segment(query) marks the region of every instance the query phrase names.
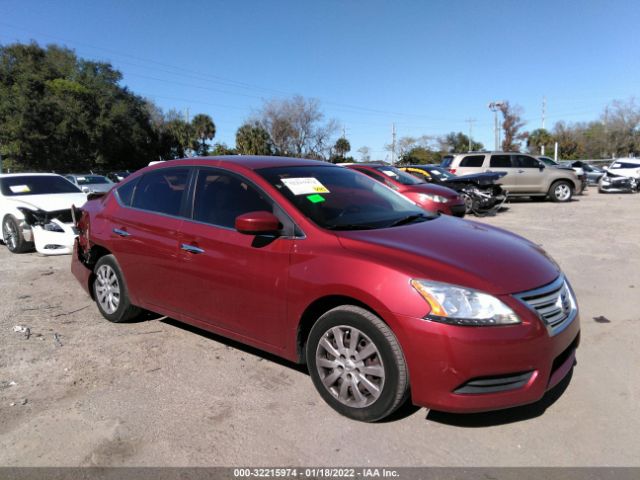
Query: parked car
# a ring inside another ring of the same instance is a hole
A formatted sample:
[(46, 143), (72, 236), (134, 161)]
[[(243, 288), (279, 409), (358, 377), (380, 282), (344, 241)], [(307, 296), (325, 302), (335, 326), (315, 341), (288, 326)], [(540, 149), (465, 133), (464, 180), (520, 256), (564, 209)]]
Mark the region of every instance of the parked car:
[(86, 193), (106, 193), (113, 187), (114, 183), (105, 176), (93, 174), (69, 174), (64, 177)]
[(76, 234), (73, 226), (71, 210), (72, 205), (81, 206), (86, 202), (86, 195), (60, 175), (27, 173), (29, 174), (0, 174), (0, 218), (2, 222), (2, 241), (11, 253), (21, 253), (34, 249), (42, 254), (53, 255), (71, 253)]
[(411, 165), (399, 167), (402, 171), (409, 173), (426, 182), (444, 186), (458, 192), (465, 202), (466, 214), (473, 214), (477, 216), (484, 216), (490, 213), (497, 211), (507, 198), (507, 193), (495, 182), (505, 175), (504, 173), (488, 172), (459, 176), (451, 173), (439, 166), (433, 165)]
[(601, 178), (598, 184), (598, 189), (600, 193), (629, 192), (637, 192), (640, 188), (640, 159), (628, 158), (614, 160)]
[(574, 193), (581, 190), (582, 185), (575, 172), (569, 169), (547, 167), (544, 163), (531, 155), (509, 152), (474, 152), (444, 157), (441, 166), (451, 172), (460, 175), (484, 172), (506, 172), (505, 176), (497, 181), (509, 192), (509, 196), (527, 196), (537, 199), (547, 198), (557, 202), (566, 202), (570, 201)]
[[(538, 245), (502, 229), (425, 212), (400, 194), (353, 170), (322, 162), (276, 157), (237, 156), (173, 160), (135, 172), (100, 200), (87, 201), (78, 223), (79, 235), (72, 260), (71, 271), (96, 302), (98, 310), (108, 321), (121, 322), (135, 318), (145, 308), (306, 365), (320, 396), (337, 411), (356, 420), (375, 421), (388, 416), (409, 398), (414, 404), (444, 411), (469, 412), (505, 408), (537, 401), (572, 370), (580, 331), (578, 305), (565, 275)], [(225, 368), (222, 363), (199, 368)]]
[(370, 163), (346, 164), (347, 168), (358, 171), (382, 183), (408, 198), (415, 203), (426, 210), (431, 212), (463, 217), (466, 211), (464, 200), (456, 191), (445, 187), (428, 183), (402, 171), (395, 167), (382, 164)]
[(586, 176), (588, 184), (593, 185), (597, 185), (600, 179), (604, 174), (605, 170), (597, 166), (583, 161), (578, 160), (568, 162), (568, 165), (575, 169), (576, 168), (581, 168), (584, 172)]
[(544, 156), (536, 156), (541, 161), (547, 166), (564, 169), (570, 169), (574, 171), (581, 182), (581, 189), (575, 193), (581, 194), (587, 187), (588, 185), (588, 178), (585, 171), (582, 167), (578, 166), (572, 166), (570, 161), (558, 162), (550, 157)]
[(131, 174), (132, 173), (127, 170), (128, 171), (121, 171), (111, 172), (107, 173), (106, 177), (110, 180), (115, 183), (117, 183), (121, 181)]

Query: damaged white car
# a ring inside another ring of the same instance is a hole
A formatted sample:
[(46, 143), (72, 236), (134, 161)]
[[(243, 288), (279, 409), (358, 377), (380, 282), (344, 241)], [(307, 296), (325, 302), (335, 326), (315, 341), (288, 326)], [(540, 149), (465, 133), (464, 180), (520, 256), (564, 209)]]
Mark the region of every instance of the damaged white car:
[(8, 250), (14, 253), (20, 253), (35, 249), (40, 253), (50, 255), (68, 254), (72, 252), (76, 232), (72, 220), (72, 206), (81, 207), (87, 200), (87, 195), (60, 175), (52, 174), (0, 174), (0, 218), (2, 222), (2, 239)]

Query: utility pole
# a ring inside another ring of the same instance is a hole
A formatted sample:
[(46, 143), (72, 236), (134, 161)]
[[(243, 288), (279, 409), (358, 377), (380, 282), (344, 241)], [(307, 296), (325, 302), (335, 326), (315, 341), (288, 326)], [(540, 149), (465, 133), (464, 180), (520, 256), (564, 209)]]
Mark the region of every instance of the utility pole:
[[(546, 108), (546, 96), (543, 96), (542, 107), (542, 129), (545, 130), (545, 126)], [(541, 146), (541, 155), (545, 155), (545, 146), (543, 143)]]
[(188, 123), (190, 122), (189, 115), (189, 107), (186, 107), (185, 114), (185, 119), (186, 123)]
[(343, 124), (342, 131), (342, 138), (345, 138), (346, 140), (346, 129), (344, 125)]
[(472, 150), (472, 135), (473, 123), (477, 120), (474, 118), (468, 118), (470, 119), (466, 119), (466, 121), (469, 125), (469, 140), (468, 151), (471, 152)]
[(495, 143), (494, 150), (499, 151), (500, 136), (500, 132), (498, 126), (498, 112), (504, 105), (504, 101), (496, 101), (489, 103), (488, 108), (494, 112), (494, 127)]
[(391, 161), (392, 165), (395, 165), (396, 161), (396, 132), (395, 123), (392, 123), (392, 152)]
[(604, 123), (605, 145), (605, 157), (607, 157), (608, 159), (609, 153), (609, 147), (608, 126), (608, 106), (609, 105), (605, 106), (604, 119)]

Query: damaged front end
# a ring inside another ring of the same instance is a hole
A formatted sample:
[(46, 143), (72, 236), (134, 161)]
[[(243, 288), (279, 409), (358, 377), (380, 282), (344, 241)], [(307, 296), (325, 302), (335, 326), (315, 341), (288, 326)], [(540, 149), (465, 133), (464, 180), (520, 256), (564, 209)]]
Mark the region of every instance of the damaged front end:
[(30, 235), (37, 252), (47, 255), (53, 255), (70, 254), (73, 249), (73, 244), (78, 232), (73, 224), (72, 213), (71, 209), (47, 212), (43, 210), (33, 210), (23, 207), (17, 207), (24, 216), (24, 223), (23, 232), (30, 231)]

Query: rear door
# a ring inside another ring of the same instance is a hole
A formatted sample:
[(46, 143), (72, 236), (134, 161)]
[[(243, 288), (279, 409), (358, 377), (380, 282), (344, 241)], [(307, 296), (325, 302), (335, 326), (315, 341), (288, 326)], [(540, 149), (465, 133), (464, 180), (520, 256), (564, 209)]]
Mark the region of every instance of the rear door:
[(488, 168), (484, 171), (495, 172), (505, 172), (508, 174), (496, 182), (501, 183), (502, 187), (510, 192), (517, 193), (520, 191), (517, 180), (518, 170), (513, 163), (511, 154), (492, 154), (490, 158)]
[(121, 208), (116, 209), (111, 216), (110, 247), (123, 271), (126, 283), (134, 303), (148, 305), (148, 308), (158, 307), (162, 310), (177, 311), (181, 304), (180, 297), (181, 288), (175, 274), (178, 260), (178, 233), (183, 221), (182, 214), (186, 204), (186, 189), (192, 167), (176, 167), (151, 171), (140, 178), (133, 190), (129, 183), (117, 189), (117, 197)]
[[(182, 224), (179, 234), (179, 271), (182, 310), (194, 319), (279, 347), (283, 347), (290, 254), (295, 240), (293, 223), (265, 193), (245, 177), (224, 169), (204, 167), (199, 169), (193, 185), (193, 204), (190, 218)], [(236, 217), (245, 213), (262, 210), (273, 212), (281, 221), (283, 228), (280, 236), (257, 236), (241, 234), (234, 227)]]

